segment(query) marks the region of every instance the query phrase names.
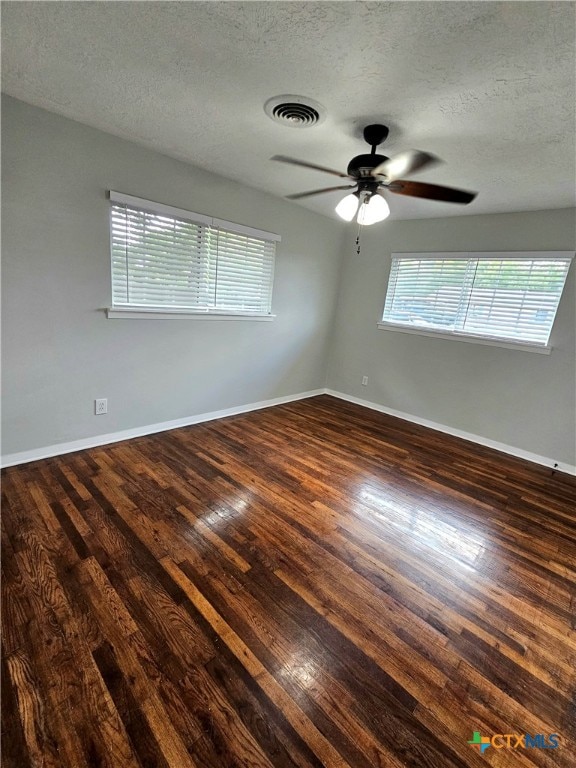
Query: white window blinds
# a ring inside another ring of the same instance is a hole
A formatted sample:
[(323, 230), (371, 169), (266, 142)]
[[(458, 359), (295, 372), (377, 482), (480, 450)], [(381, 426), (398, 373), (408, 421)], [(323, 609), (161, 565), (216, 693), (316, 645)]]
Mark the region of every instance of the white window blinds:
[(547, 345), (573, 253), (569, 252), (529, 252), (525, 253), (407, 254), (393, 254), (391, 270), (382, 320), (384, 324), (424, 329), (429, 331), (517, 342), (538, 346)]
[(153, 308), (194, 312), (266, 315), (271, 313), (271, 305), (276, 242), (281, 239), (277, 235), (110, 191), (111, 209), (111, 242), (113, 307)]

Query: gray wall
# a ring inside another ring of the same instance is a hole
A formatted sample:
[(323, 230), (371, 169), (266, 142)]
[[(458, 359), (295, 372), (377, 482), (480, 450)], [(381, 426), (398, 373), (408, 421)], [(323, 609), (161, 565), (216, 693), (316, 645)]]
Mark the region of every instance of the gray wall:
[[(335, 305), (342, 229), (334, 222), (288, 203), (66, 119), (4, 96), (3, 104), (3, 455), (316, 389), (325, 385), (327, 343)], [(107, 189), (112, 189), (281, 234), (273, 300), (274, 322), (195, 320), (108, 320), (102, 310), (111, 303)], [(109, 415), (93, 416), (93, 399), (108, 397)]]
[[(344, 249), (337, 315), (334, 331), (327, 383), (330, 388), (378, 404), (572, 465), (576, 464), (575, 282), (576, 266), (573, 262), (551, 337), (554, 349), (549, 356), (523, 351), (400, 333), (375, 327), (382, 314), (392, 251), (575, 250), (575, 212), (571, 209), (560, 210), (391, 222), (363, 229), (361, 256), (356, 255), (352, 233), (347, 235)], [(368, 387), (360, 385), (363, 374), (369, 377)]]

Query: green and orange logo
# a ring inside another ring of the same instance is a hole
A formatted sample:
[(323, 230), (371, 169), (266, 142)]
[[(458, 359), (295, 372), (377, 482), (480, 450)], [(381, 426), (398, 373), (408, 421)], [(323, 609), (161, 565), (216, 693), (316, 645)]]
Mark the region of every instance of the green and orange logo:
[(485, 737), (481, 736), (480, 732), (474, 732), (472, 740), (468, 741), (468, 744), (470, 744), (474, 747), (478, 747), (480, 754), (484, 754), (486, 749), (491, 746), (491, 741), (490, 737)]

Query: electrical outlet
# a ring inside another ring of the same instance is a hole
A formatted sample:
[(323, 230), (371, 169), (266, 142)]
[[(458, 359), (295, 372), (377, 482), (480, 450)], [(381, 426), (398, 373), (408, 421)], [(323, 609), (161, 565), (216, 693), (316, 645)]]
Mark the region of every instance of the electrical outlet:
[(102, 415), (107, 413), (107, 398), (95, 399), (95, 415)]
[(368, 378), (367, 376), (363, 376), (362, 380), (362, 384), (363, 386), (367, 386), (368, 384)]

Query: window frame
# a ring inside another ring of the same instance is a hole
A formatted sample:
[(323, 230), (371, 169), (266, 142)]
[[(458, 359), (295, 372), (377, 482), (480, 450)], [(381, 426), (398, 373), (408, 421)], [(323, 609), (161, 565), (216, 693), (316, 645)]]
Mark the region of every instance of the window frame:
[(113, 237), (112, 214), (114, 205), (125, 205), (145, 212), (187, 221), (207, 228), (275, 243), (281, 242), (280, 235), (222, 219), (205, 215), (157, 202), (110, 190), (108, 194), (109, 201), (110, 267), (111, 292), (112, 300), (110, 305), (106, 310), (107, 317), (111, 319), (179, 319), (272, 321), (276, 316), (272, 311), (276, 248), (273, 255), (270, 278), (268, 311), (264, 312), (235, 309), (200, 307), (183, 307), (158, 304), (154, 305), (122, 304), (114, 303), (114, 278)]
[[(550, 342), (557, 313), (567, 281), (572, 261), (575, 255), (575, 251), (540, 251), (486, 252), (475, 251), (471, 252), (395, 252), (391, 254), (391, 261), (381, 318), (377, 325), (378, 329), (431, 337), (527, 351), (543, 354), (550, 354), (552, 347)], [(556, 260), (568, 261), (564, 282), (558, 301), (547, 344), (532, 341), (500, 336), (485, 335), (457, 329), (437, 328), (399, 323), (383, 319), (388, 297), (393, 260), (403, 258), (417, 260), (461, 260), (467, 262), (485, 260), (495, 261), (504, 260), (531, 260), (535, 261)]]

